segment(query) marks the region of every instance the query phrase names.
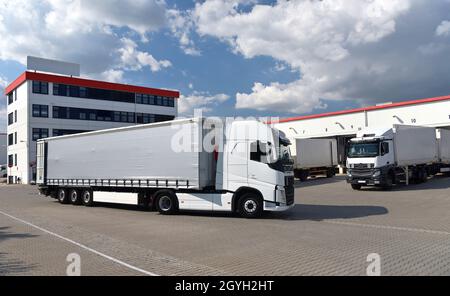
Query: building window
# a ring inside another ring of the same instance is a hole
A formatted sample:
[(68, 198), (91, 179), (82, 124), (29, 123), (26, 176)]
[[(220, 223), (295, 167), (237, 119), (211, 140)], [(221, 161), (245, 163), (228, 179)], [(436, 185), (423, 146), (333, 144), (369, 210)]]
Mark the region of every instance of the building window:
[(38, 94), (48, 94), (48, 82), (34, 81), (32, 83), (32, 92)]
[(44, 128), (33, 128), (32, 131), (32, 139), (33, 141), (37, 141), (38, 139), (47, 138), (49, 134), (48, 133), (48, 129)]
[(97, 121), (119, 122), (124, 123), (148, 123), (172, 120), (174, 119), (174, 116), (139, 113), (119, 111), (100, 110), (92, 109), (75, 108), (69, 107), (53, 106), (53, 118), (60, 119), (84, 120)]
[(15, 114), (14, 117), (16, 123), (18, 119), (17, 118), (17, 110), (15, 110), (14, 113)]
[(14, 92), (12, 92), (7, 95), (8, 97), (8, 105), (14, 102)]
[(14, 165), (14, 157), (11, 153), (11, 155), (8, 155), (8, 167), (13, 167)]
[(156, 105), (161, 106), (169, 107), (173, 107), (175, 106), (174, 102), (174, 98), (159, 96), (148, 95), (142, 94), (136, 94), (136, 104)]
[(14, 113), (12, 112), (8, 114), (8, 125), (10, 125), (14, 123)]
[(35, 117), (41, 117), (48, 118), (48, 105), (43, 105), (33, 104), (32, 107), (32, 116)]
[(53, 129), (52, 132), (52, 136), (56, 137), (57, 136), (70, 135), (80, 133), (89, 132), (89, 130), (79, 130), (61, 129)]
[(17, 155), (18, 154), (14, 154), (14, 165), (17, 166), (18, 166)]
[(14, 135), (14, 143), (17, 144), (17, 132), (15, 132)]
[(64, 96), (84, 98), (100, 100), (114, 101), (118, 102), (135, 103), (135, 97), (134, 93), (100, 89), (60, 84), (53, 84), (53, 94), (57, 96)]
[(12, 133), (8, 135), (8, 146), (14, 145), (14, 134)]

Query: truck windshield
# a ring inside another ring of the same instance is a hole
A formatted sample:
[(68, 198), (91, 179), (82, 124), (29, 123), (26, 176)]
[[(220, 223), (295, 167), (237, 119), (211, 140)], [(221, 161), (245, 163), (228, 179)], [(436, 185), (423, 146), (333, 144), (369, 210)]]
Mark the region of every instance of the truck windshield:
[(379, 155), (379, 142), (366, 142), (362, 143), (350, 143), (350, 146), (348, 150), (348, 157), (353, 158), (371, 157), (375, 157)]

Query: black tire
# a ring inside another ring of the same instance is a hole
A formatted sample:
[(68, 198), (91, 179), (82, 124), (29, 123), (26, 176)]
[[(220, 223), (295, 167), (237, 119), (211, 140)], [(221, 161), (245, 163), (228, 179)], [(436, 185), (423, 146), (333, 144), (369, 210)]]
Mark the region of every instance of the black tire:
[(76, 189), (71, 189), (70, 192), (69, 196), (70, 198), (70, 202), (74, 205), (81, 205), (82, 201), (81, 198), (80, 191)]
[(246, 193), (242, 195), (242, 196), (239, 200), (239, 208), (238, 208), (240, 216), (244, 218), (256, 218), (261, 216), (263, 212), (263, 203), (262, 199), (256, 194), (251, 192), (250, 193)]
[(93, 194), (92, 190), (86, 189), (84, 190), (83, 191), (81, 197), (81, 201), (84, 206), (86, 206), (90, 207), (94, 205)]
[(304, 182), (308, 179), (309, 173), (308, 171), (301, 171), (299, 175), (299, 177), (300, 181)]
[(68, 190), (64, 188), (59, 188), (57, 192), (57, 197), (58, 201), (62, 204), (66, 204), (70, 203), (70, 199), (69, 197)]
[(178, 212), (178, 200), (176, 196), (172, 191), (168, 190), (164, 190), (157, 193), (155, 198), (156, 202), (156, 207), (160, 214), (167, 215), (172, 215)]
[(335, 170), (331, 168), (327, 170), (326, 174), (326, 178), (331, 178), (335, 175), (334, 171)]
[(361, 190), (361, 187), (363, 187), (359, 184), (351, 184), (352, 189), (355, 190)]
[(427, 168), (423, 168), (422, 170), (421, 168), (421, 177), (420, 182), (422, 183), (426, 183), (428, 180), (428, 173), (426, 169)]

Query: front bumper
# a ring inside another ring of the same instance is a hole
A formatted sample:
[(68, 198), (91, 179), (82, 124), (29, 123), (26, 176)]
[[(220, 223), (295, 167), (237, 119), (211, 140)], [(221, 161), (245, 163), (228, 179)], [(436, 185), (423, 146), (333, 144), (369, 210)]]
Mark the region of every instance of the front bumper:
[(274, 203), (272, 202), (264, 201), (264, 211), (280, 212), (288, 210), (294, 207), (296, 205), (294, 204), (288, 205), (281, 203)]
[[(346, 179), (348, 184), (352, 184), (366, 186), (382, 186), (386, 184), (387, 182), (387, 174), (382, 170), (372, 169), (370, 170), (365, 170), (364, 172), (360, 172), (356, 170), (352, 170), (348, 171), (348, 174)], [(379, 171), (379, 174), (374, 176), (375, 172), (376, 172)]]

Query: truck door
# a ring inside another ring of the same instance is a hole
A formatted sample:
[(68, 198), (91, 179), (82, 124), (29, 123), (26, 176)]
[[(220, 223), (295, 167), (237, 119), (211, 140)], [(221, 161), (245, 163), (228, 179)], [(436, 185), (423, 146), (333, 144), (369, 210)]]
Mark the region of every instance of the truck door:
[(249, 186), (258, 188), (261, 186), (269, 185), (271, 191), (273, 190), (274, 186), (273, 187), (274, 179), (273, 170), (269, 169), (268, 163), (270, 158), (270, 154), (273, 153), (272, 148), (268, 143), (259, 141), (252, 141), (249, 145), (250, 152), (248, 158), (249, 156), (248, 169), (248, 178)]
[(248, 160), (248, 153), (247, 142), (243, 141), (234, 141), (229, 143), (228, 148), (227, 154), (228, 161), (227, 159), (228, 164), (227, 168), (228, 172), (228, 189), (231, 190), (236, 189), (242, 186), (248, 186), (248, 170), (247, 166)]

